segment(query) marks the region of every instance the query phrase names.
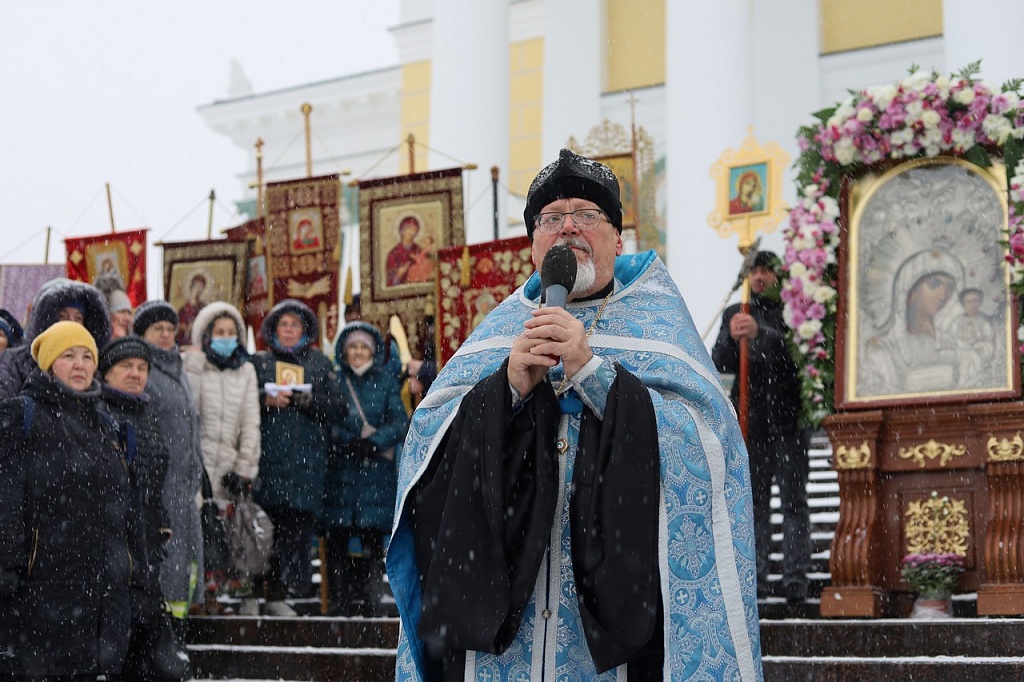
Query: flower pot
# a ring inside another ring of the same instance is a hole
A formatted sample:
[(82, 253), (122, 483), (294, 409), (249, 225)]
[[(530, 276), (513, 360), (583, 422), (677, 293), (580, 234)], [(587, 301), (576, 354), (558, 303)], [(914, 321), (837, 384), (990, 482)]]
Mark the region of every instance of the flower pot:
[(952, 617), (952, 605), (951, 594), (947, 592), (937, 592), (933, 593), (921, 593), (916, 597), (910, 618), (926, 620), (948, 619)]

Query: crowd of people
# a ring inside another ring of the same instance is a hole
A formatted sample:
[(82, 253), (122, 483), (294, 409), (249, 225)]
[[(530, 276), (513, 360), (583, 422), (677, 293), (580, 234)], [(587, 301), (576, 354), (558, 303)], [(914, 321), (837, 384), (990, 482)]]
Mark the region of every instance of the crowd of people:
[[(554, 248), (572, 249), (576, 270), (564, 305), (545, 305), (548, 292), (536, 275), (490, 312), (439, 374), (430, 359), (402, 365), (395, 343), (360, 317), (358, 300), (348, 307), (331, 359), (322, 352), (317, 315), (300, 300), (281, 300), (266, 316), (259, 331), (264, 351), (250, 353), (241, 312), (226, 302), (210, 303), (195, 311), (188, 347), (181, 347), (179, 313), (162, 299), (139, 304), (129, 319), (95, 286), (59, 278), (41, 287), (23, 331), (16, 317), (0, 311), (0, 578), (0, 676), (46, 680), (118, 679), (138, 632), (160, 618), (180, 623), (192, 612), (221, 613), (229, 600), (244, 615), (294, 616), (294, 599), (314, 596), (311, 549), (318, 536), (330, 615), (379, 615), (384, 560), (401, 619), (396, 678), (414, 680), (566, 678), (602, 680), (761, 679), (757, 597), (767, 594), (768, 499), (773, 480), (782, 489), (786, 548), (783, 583), (787, 599), (801, 602), (807, 595), (806, 459), (789, 390), (782, 385), (793, 373), (776, 304), (767, 293), (777, 278), (777, 258), (759, 255), (751, 278), (755, 297), (751, 312), (728, 309), (712, 361), (667, 270), (655, 252), (624, 255), (618, 182), (608, 167), (565, 150), (530, 186), (524, 217), (537, 271)], [(200, 491), (226, 513), (243, 496), (252, 496), (274, 524), (269, 568), (241, 588), (240, 601), (221, 599), (238, 576), (205, 558)], [(734, 371), (738, 353), (750, 351), (751, 370), (750, 454), (716, 370)]]
[[(188, 347), (178, 346), (179, 313), (162, 299), (143, 302), (125, 320), (123, 291), (57, 278), (38, 290), (24, 328), (14, 315), (0, 309), (0, 436), (5, 446), (0, 468), (0, 677), (19, 679), (118, 679), (127, 656), (141, 633), (166, 618), (180, 633), (189, 614), (238, 612), (244, 615), (296, 616), (287, 599), (314, 595), (311, 554), (318, 535), (326, 540), (330, 612), (335, 615), (379, 614), (383, 588), (383, 554), (396, 494), (397, 460), (409, 421), (400, 383), (406, 376), (400, 365), (386, 364), (385, 339), (376, 327), (359, 319), (348, 324), (337, 337), (335, 362), (320, 351), (319, 322), (308, 305), (285, 299), (269, 312), (260, 331), (266, 351), (248, 351), (241, 312), (226, 302), (210, 302), (195, 314)], [(200, 492), (205, 478), (220, 512), (227, 516), (240, 495), (251, 495), (273, 522), (273, 547), (267, 572), (239, 581), (242, 572), (205, 562)]]

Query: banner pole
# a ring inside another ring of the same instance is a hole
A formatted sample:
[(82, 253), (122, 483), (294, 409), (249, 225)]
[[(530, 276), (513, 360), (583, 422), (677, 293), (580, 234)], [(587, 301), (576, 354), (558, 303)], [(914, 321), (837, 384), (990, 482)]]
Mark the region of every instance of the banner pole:
[(312, 107), (308, 102), (301, 105), (301, 110), (304, 116), (305, 147), (306, 157), (306, 178), (313, 177), (312, 166), (311, 135), (310, 118)]
[(46, 232), (45, 246), (44, 257), (44, 264), (49, 264), (49, 255), (52, 227), (47, 225)]
[(263, 187), (263, 158), (262, 147), (264, 144), (263, 138), (258, 138), (255, 144), (256, 152), (256, 178), (257, 200), (257, 218), (261, 218), (264, 216)]
[(409, 174), (415, 173), (415, 137), (413, 133), (409, 133), (406, 139), (406, 142), (408, 146), (409, 164)]
[(111, 230), (111, 234), (112, 233), (116, 232), (114, 217), (111, 198), (110, 184), (108, 181), (105, 185), (106, 189), (106, 193), (107, 199)]
[(207, 235), (208, 240), (212, 240), (212, 229), (214, 205), (216, 197), (214, 189), (211, 189), (209, 196), (208, 224)]
[(499, 167), (495, 165), (491, 167), (492, 190), (493, 204), (493, 236), (494, 240), (499, 240), (499, 200), (498, 189)]

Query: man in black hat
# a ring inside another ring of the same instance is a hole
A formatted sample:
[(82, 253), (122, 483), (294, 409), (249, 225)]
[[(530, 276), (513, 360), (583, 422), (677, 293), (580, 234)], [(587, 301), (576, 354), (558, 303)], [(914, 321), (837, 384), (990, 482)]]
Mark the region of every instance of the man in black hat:
[[(740, 339), (748, 339), (748, 432), (747, 437), (754, 508), (757, 561), (758, 597), (764, 599), (773, 593), (769, 580), (769, 550), (772, 532), (770, 503), (772, 482), (778, 484), (783, 522), (782, 592), (791, 606), (803, 603), (807, 596), (811, 549), (809, 512), (806, 489), (809, 473), (809, 466), (804, 435), (799, 427), (800, 380), (787, 346), (787, 330), (779, 297), (778, 256), (771, 251), (761, 251), (756, 255), (749, 277), (751, 297), (749, 314), (741, 312), (739, 303), (724, 310), (722, 325), (711, 355), (720, 372), (738, 373)], [(731, 389), (734, 403), (738, 401), (739, 381), (739, 376)]]
[(750, 499), (744, 450), (734, 414), (677, 288), (655, 252), (623, 256), (622, 215), (617, 178), (606, 166), (563, 149), (557, 161), (542, 169), (530, 187), (524, 217), (537, 270), (555, 245), (569, 246), (577, 271), (564, 307), (544, 306), (541, 279), (536, 274), (489, 313), (437, 376), (431, 390), (415, 412), (400, 463), (398, 519), (388, 555), (388, 573), (402, 619), (397, 680), (493, 679), (596, 679), (664, 680), (688, 678), (694, 638), (715, 642), (716, 656), (699, 656), (702, 677), (756, 679), (759, 674)]

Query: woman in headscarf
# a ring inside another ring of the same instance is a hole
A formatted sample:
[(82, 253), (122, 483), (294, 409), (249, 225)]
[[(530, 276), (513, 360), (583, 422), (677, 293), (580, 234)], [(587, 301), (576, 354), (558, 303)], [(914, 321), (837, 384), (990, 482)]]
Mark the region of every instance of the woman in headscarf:
[(310, 554), (314, 525), (321, 511), (328, 440), (332, 426), (344, 419), (346, 408), (331, 363), (316, 347), (319, 325), (313, 310), (300, 301), (288, 299), (277, 304), (264, 319), (260, 332), (268, 350), (253, 357), (260, 389), (262, 418), (261, 433), (260, 483), (255, 498), (274, 523), (274, 550), (267, 582), (267, 615), (294, 616), (295, 612), (284, 600), (289, 590), (296, 596), (304, 597), (313, 589)]
[(23, 329), (15, 317), (8, 310), (0, 309), (0, 353), (12, 348), (19, 346), (23, 340)]
[(163, 435), (169, 458), (163, 490), (163, 501), (168, 513), (172, 535), (166, 545), (167, 553), (160, 570), (160, 584), (178, 628), (188, 613), (203, 566), (201, 529), (199, 511), (196, 501), (200, 489), (202, 466), (198, 415), (182, 366), (182, 360), (175, 342), (178, 315), (166, 301), (152, 300), (138, 306), (132, 330), (149, 345), (152, 361), (146, 389)]
[(355, 320), (341, 330), (335, 344), (337, 370), (349, 407), (348, 417), (335, 429), (325, 488), (323, 525), (326, 529), (329, 606), (329, 615), (378, 615), (381, 604), (381, 583), (384, 540), (392, 525), (397, 484), (396, 448), (404, 438), (408, 427), (408, 418), (400, 393), (400, 385), (391, 372), (385, 369), (381, 359), (384, 341), (376, 326)]
[(958, 294), (964, 275), (963, 266), (955, 256), (941, 249), (929, 249), (910, 256), (899, 267), (894, 278), (890, 314), (880, 327), (881, 334), (867, 340), (858, 370), (861, 384), (859, 393), (866, 396), (955, 389), (958, 382), (956, 342), (948, 333), (946, 319), (954, 312), (947, 304)]
[(136, 492), (128, 477), (134, 454), (113, 421), (100, 406), (100, 388), (94, 377), (99, 353), (92, 335), (79, 323), (60, 321), (36, 336), (30, 348), (36, 365), (18, 397), (0, 402), (0, 438), (5, 444), (4, 456), (0, 458), (0, 643), (0, 677), (18, 679), (79, 680), (120, 674), (131, 632), (133, 591), (140, 591), (146, 579), (145, 545), (138, 515)]
[(0, 399), (17, 396), (27, 378), (36, 365), (30, 352), (30, 344), (40, 334), (58, 321), (73, 321), (82, 324), (94, 339), (98, 347), (104, 347), (111, 337), (111, 323), (104, 294), (92, 285), (63, 278), (57, 278), (44, 283), (36, 293), (26, 325), (24, 339), (27, 345), (22, 345), (0, 354)]
[[(259, 469), (260, 447), (260, 409), (256, 373), (244, 344), (242, 316), (235, 307), (225, 302), (213, 302), (201, 308), (191, 327), (191, 348), (184, 356), (183, 365), (200, 418), (203, 463), (212, 484), (214, 497), (223, 507), (245, 489), (251, 490)], [(213, 575), (208, 567), (206, 572), (207, 612), (219, 612), (215, 596), (221, 586), (217, 576)], [(241, 615), (260, 615), (256, 598), (243, 599)]]

